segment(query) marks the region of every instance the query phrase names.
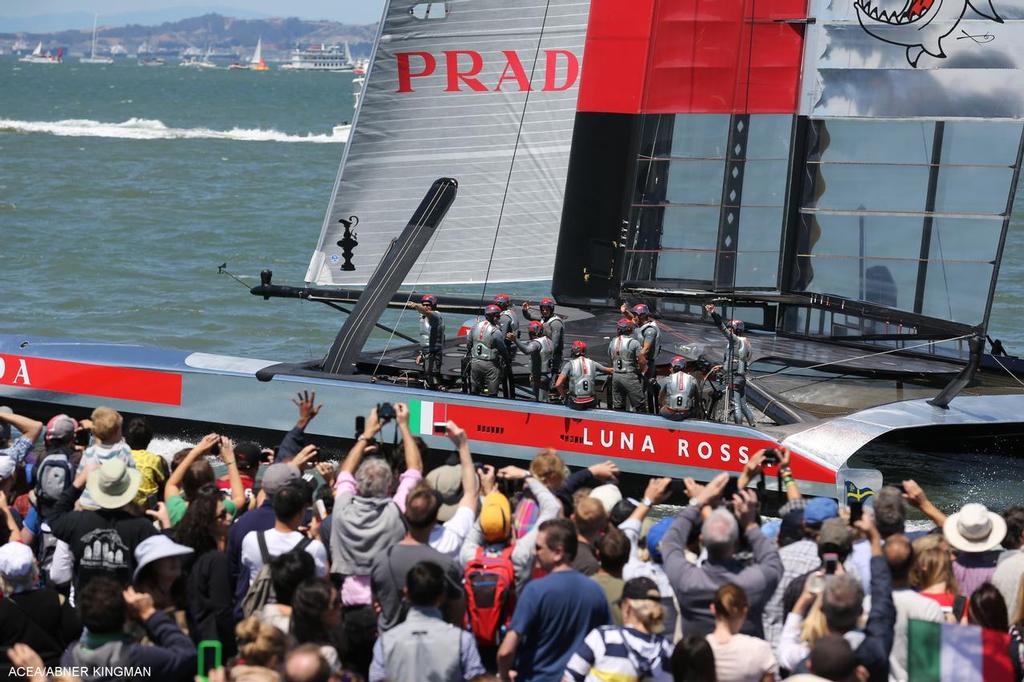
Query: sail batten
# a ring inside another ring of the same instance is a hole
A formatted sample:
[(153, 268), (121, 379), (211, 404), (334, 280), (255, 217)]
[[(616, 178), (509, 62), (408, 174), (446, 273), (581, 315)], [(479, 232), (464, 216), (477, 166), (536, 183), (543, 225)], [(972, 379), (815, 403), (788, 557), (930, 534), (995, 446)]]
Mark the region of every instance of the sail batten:
[(391, 240), (402, 229), (419, 196), (435, 177), (446, 176), (459, 179), (459, 198), (409, 276), (409, 285), (547, 280), (552, 275), (590, 3), (565, 0), (475, 0), (471, 3), (448, 2), (446, 12), (418, 17), (412, 10), (423, 3), (397, 0), (388, 3), (364, 91), (317, 249), (305, 278), (319, 285), (363, 285)]

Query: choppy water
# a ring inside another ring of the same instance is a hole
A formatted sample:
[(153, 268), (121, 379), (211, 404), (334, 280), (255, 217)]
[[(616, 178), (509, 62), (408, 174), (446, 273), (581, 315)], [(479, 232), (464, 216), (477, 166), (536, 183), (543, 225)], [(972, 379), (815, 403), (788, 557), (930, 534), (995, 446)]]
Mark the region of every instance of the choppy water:
[[(261, 268), (273, 269), (276, 283), (300, 283), (318, 235), (344, 145), (331, 128), (352, 118), (353, 102), (351, 74), (209, 71), (168, 66), (143, 68), (130, 61), (108, 66), (68, 63), (58, 66), (22, 64), (0, 57), (0, 231), (2, 246), (0, 331), (146, 344), (283, 360), (300, 360), (320, 356), (333, 337), (341, 318), (322, 305), (288, 300), (261, 301), (216, 269), (222, 263), (253, 285)], [(1018, 218), (1010, 232), (992, 314), (991, 335), (1003, 339), (1011, 352), (1024, 350), (1024, 226)], [(955, 466), (930, 487), (953, 500), (962, 498), (961, 482), (972, 482), (971, 493), (996, 505), (1019, 497), (1019, 474), (1007, 477), (1008, 457)], [(541, 285), (514, 292), (535, 298), (544, 293)]]

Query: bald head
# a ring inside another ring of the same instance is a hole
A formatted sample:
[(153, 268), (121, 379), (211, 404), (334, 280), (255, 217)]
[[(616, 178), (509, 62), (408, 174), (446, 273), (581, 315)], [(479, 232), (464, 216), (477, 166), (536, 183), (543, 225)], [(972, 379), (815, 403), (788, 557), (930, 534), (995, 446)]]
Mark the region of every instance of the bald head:
[(327, 662), (320, 653), (319, 648), (311, 643), (297, 647), (287, 654), (285, 661), (285, 682), (328, 682), (330, 675), (330, 669)]
[(888, 538), (883, 549), (884, 555), (889, 566), (894, 587), (901, 587), (908, 585), (910, 572), (913, 562), (913, 548), (908, 538), (902, 534), (895, 534)]

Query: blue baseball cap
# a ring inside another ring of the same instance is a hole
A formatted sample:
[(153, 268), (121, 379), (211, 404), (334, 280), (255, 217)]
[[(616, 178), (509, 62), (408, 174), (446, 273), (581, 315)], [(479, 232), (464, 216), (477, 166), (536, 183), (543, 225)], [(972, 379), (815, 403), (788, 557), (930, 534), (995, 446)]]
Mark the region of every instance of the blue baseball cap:
[(664, 535), (672, 524), (674, 519), (670, 517), (661, 520), (652, 526), (649, 530), (647, 534), (646, 546), (651, 557), (656, 563), (662, 563), (662, 556), (659, 547)]
[(830, 498), (822, 497), (817, 497), (808, 501), (804, 510), (804, 524), (809, 525), (819, 525), (828, 519), (838, 517), (838, 505), (836, 501)]

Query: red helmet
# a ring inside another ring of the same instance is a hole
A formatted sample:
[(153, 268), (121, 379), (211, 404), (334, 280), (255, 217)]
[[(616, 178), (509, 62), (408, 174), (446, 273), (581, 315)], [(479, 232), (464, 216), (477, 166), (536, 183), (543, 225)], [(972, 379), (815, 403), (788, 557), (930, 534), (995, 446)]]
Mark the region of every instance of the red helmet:
[(688, 361), (685, 357), (681, 356), (674, 356), (670, 362), (670, 366), (672, 371), (678, 371), (684, 369)]
[(631, 333), (635, 330), (635, 323), (630, 319), (626, 318), (622, 318), (617, 322), (616, 329), (618, 334)]
[(650, 309), (646, 304), (640, 303), (633, 306), (631, 310), (635, 315), (640, 316), (650, 316)]
[(486, 319), (491, 320), (492, 318), (496, 318), (501, 314), (501, 309), (496, 305), (487, 305), (484, 310), (484, 315)]
[(493, 303), (497, 306), (502, 310), (507, 309), (510, 304), (510, 297), (506, 294), (500, 293), (495, 295)]
[(421, 298), (420, 303), (423, 305), (428, 305), (432, 308), (436, 310), (438, 302), (438, 297), (432, 294), (424, 294)]
[(555, 307), (555, 300), (550, 297), (545, 297), (540, 300), (539, 305), (541, 309), (547, 308), (553, 311)]
[(577, 340), (572, 343), (571, 349), (571, 353), (573, 357), (585, 356), (587, 353), (587, 345), (585, 341)]
[(528, 333), (532, 336), (543, 336), (545, 332), (543, 324), (539, 321), (530, 321), (528, 327)]
[(745, 323), (741, 320), (735, 319), (729, 321), (726, 326), (731, 329), (737, 334), (741, 334), (745, 333)]

